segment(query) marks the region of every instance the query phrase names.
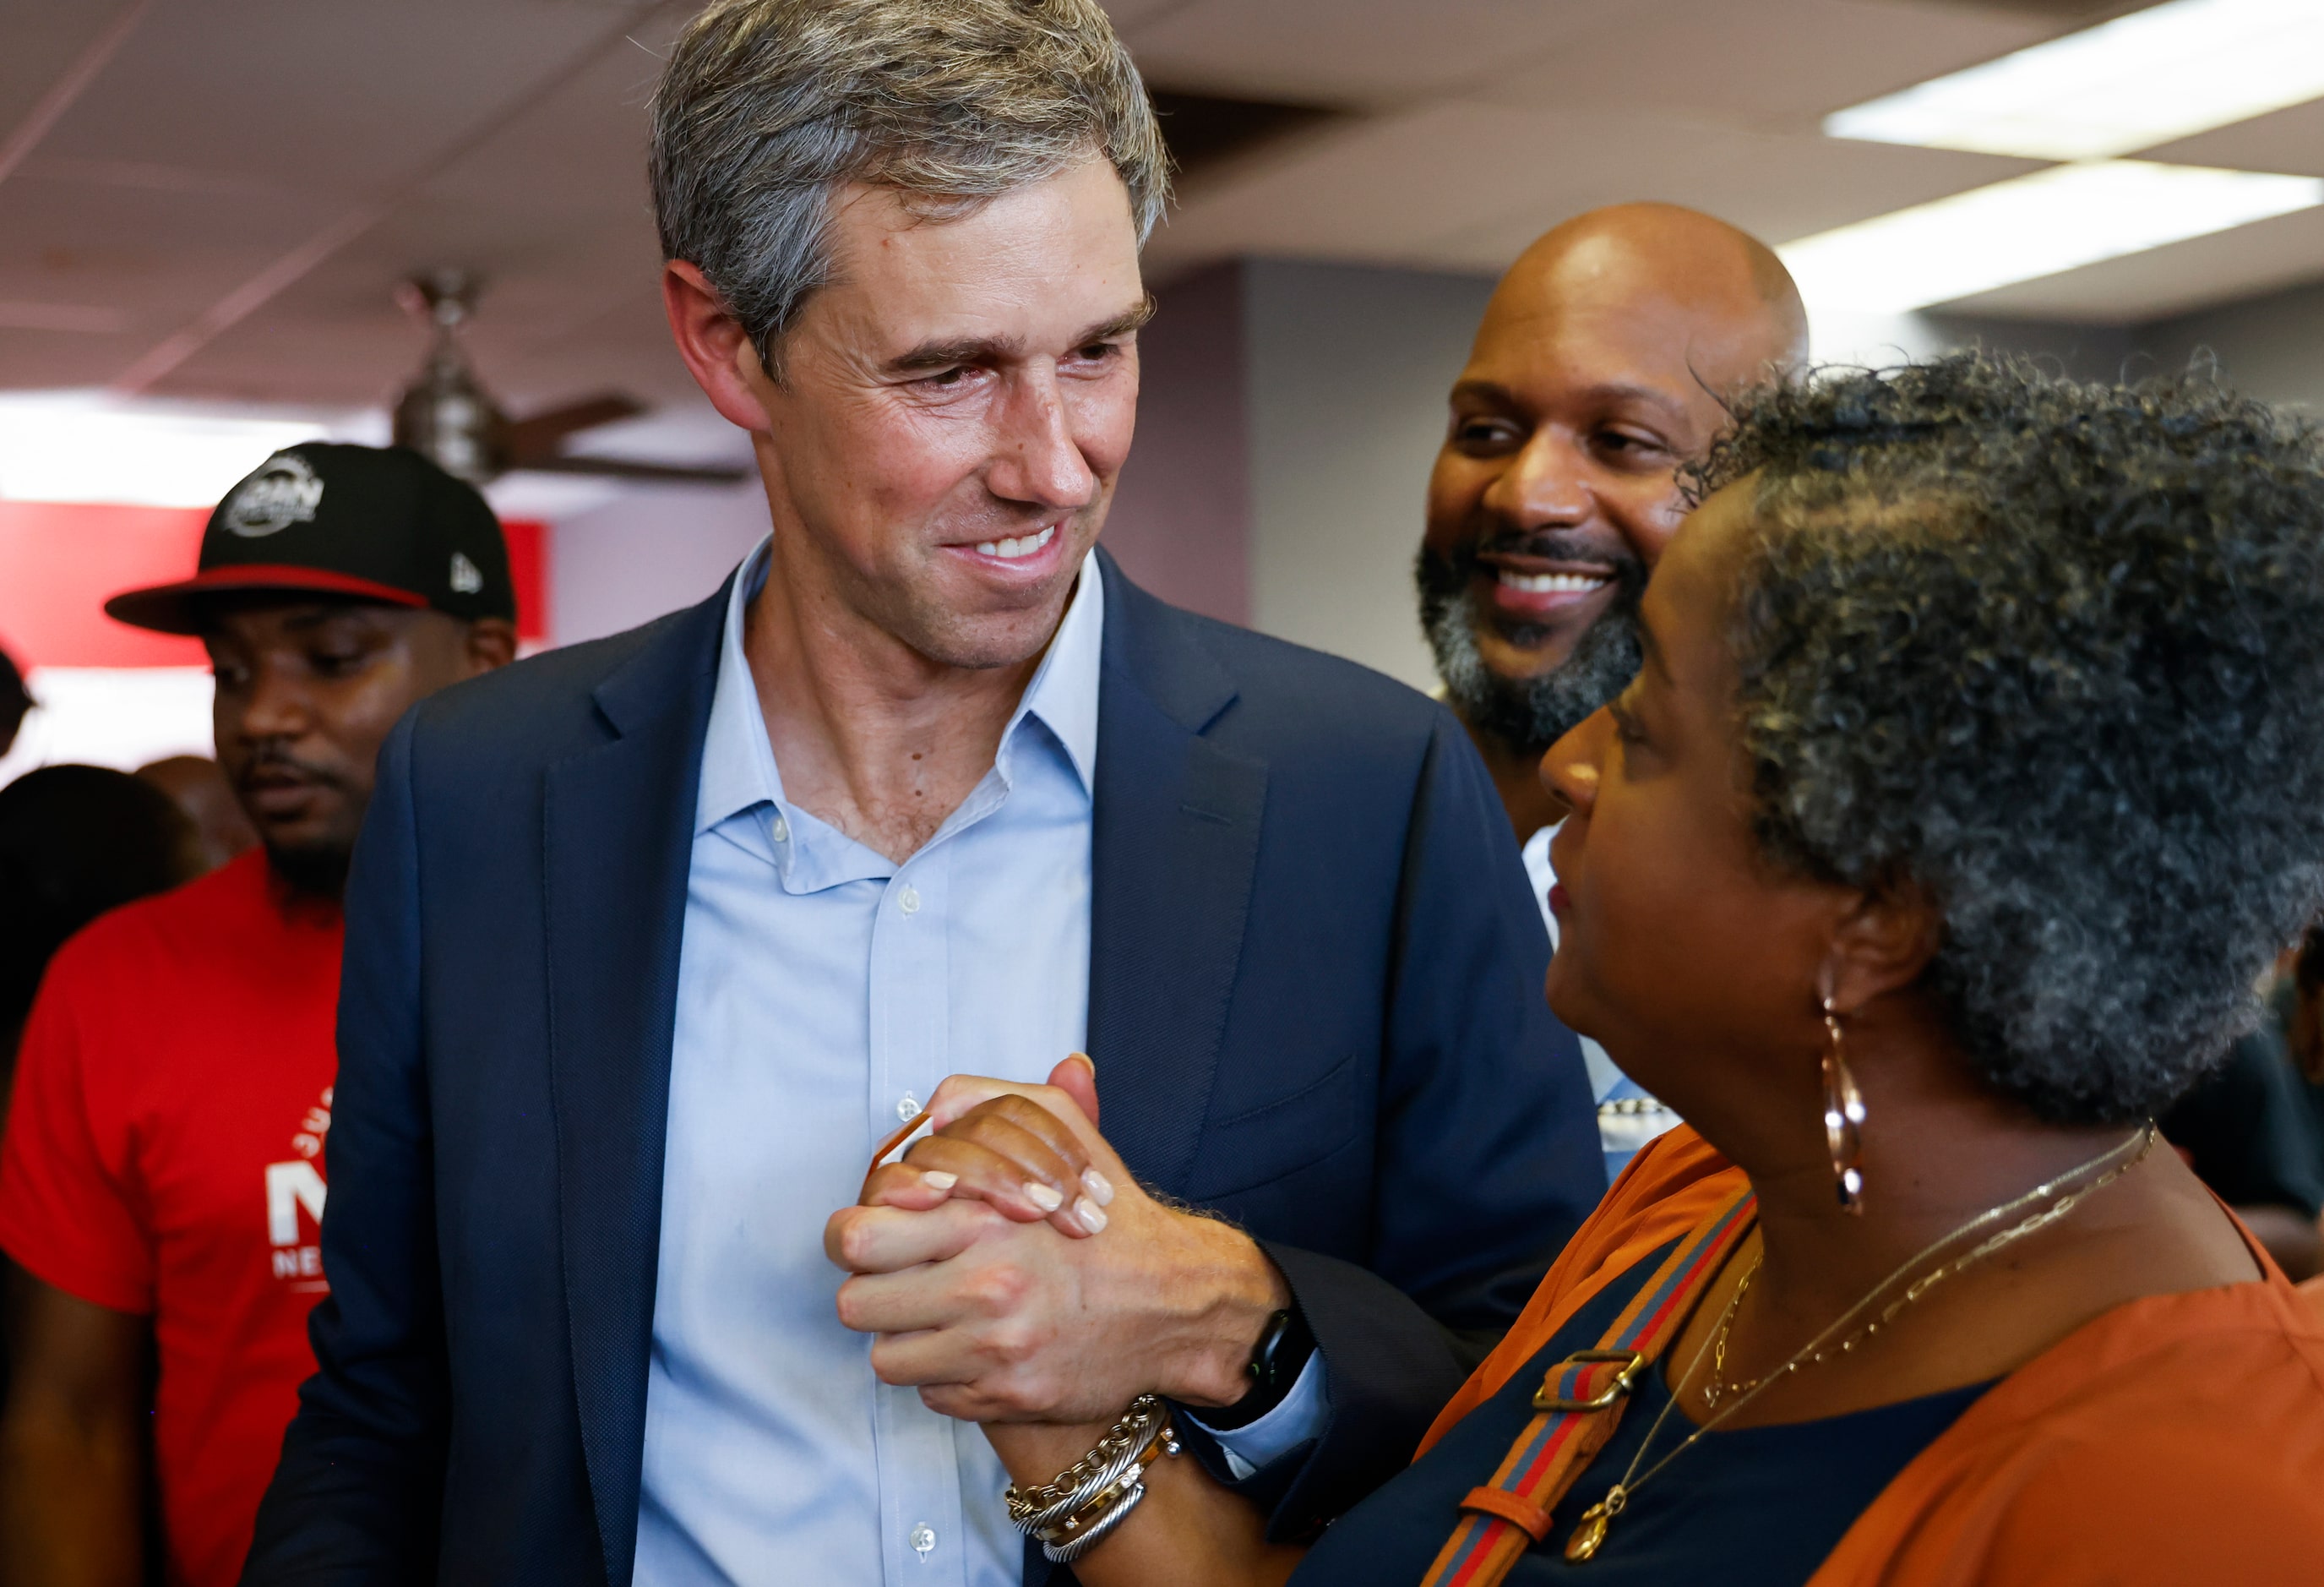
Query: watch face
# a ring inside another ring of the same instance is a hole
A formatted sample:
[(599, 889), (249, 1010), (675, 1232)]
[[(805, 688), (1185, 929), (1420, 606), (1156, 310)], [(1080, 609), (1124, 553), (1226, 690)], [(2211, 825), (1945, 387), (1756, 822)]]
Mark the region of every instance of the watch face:
[(1280, 1387), (1285, 1352), (1283, 1347), (1293, 1319), (1293, 1312), (1279, 1309), (1270, 1315), (1256, 1346), (1250, 1365), (1250, 1372), (1260, 1389), (1271, 1390)]

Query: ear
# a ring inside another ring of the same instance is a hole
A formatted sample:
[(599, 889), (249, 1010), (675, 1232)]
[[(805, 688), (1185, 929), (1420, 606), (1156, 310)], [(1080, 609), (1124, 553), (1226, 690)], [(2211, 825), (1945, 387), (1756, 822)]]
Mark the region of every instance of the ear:
[(695, 380), (721, 415), (745, 430), (765, 431), (770, 422), (757, 389), (769, 382), (754, 346), (721, 296), (697, 267), (682, 260), (666, 263), (662, 279), (666, 312), (678, 349)]
[(1818, 996), (1842, 1016), (1856, 1012), (1879, 998), (1917, 983), (1934, 955), (1941, 940), (1941, 918), (1933, 902), (1919, 886), (1908, 881), (1860, 893), (1847, 908), (1837, 924), (1817, 987)]
[(508, 664), (515, 658), (518, 643), (514, 624), (504, 618), (482, 618), (469, 623), (465, 640), (465, 659), (471, 677)]

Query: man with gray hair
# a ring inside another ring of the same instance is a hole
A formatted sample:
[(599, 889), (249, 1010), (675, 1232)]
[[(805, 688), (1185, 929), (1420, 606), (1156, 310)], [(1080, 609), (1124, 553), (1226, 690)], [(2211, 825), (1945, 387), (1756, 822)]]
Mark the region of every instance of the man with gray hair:
[[(657, 95), (652, 168), (672, 333), (697, 383), (754, 444), (772, 531), (713, 599), (632, 633), (534, 659), (497, 686), (456, 689), (405, 720), (389, 743), (351, 887), (318, 1361), (261, 1519), (246, 1582), (1010, 1582), (1048, 1577), (1001, 1504), (1001, 1468), (969, 1418), (1104, 1423), (1145, 1393), (1172, 1397), (1195, 1456), (1264, 1491), (1282, 1529), (1310, 1531), (1395, 1468), (1602, 1190), (1578, 1050), (1540, 1001), (1547, 947), (1482, 764), (1449, 713), (1376, 674), (1162, 606), (1094, 548), (1135, 420), (1140, 243), (1164, 204), (1166, 160), (1140, 80), (1094, 0), (723, 0), (686, 29)], [(993, 1186), (970, 1148), (922, 1176), (920, 1204), (853, 1205), (886, 1138), (976, 1089), (1097, 1112), (1139, 1184), (1045, 1172)]]

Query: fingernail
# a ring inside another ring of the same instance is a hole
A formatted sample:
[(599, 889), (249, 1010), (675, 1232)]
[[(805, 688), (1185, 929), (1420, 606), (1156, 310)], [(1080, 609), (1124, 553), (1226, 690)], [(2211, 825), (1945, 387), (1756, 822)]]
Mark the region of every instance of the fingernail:
[(1040, 1182), (1027, 1182), (1024, 1186), (1025, 1194), (1029, 1200), (1045, 1213), (1055, 1211), (1063, 1204), (1064, 1198), (1057, 1191)]
[(1093, 1167), (1084, 1169), (1080, 1176), (1082, 1184), (1092, 1200), (1101, 1206), (1109, 1205), (1113, 1199), (1115, 1193), (1108, 1179)]
[(929, 1188), (939, 1191), (948, 1191), (957, 1183), (958, 1176), (953, 1173), (938, 1170), (928, 1170), (922, 1173), (923, 1183)]
[(1084, 1197), (1076, 1201), (1074, 1208), (1075, 1215), (1092, 1233), (1099, 1232), (1105, 1227), (1108, 1221), (1106, 1214), (1089, 1198)]

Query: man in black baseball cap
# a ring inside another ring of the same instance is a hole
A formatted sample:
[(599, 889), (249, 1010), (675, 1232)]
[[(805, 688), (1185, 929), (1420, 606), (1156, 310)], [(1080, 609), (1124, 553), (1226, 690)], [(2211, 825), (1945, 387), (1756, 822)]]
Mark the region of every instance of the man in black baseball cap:
[[(263, 843), (200, 880), (102, 916), (56, 955), (27, 1023), (0, 1167), (0, 1244), (28, 1273), (8, 1404), (0, 1419), (0, 1580), (76, 1582), (140, 1581), (142, 1471), (150, 1459), (159, 1481), (169, 1580), (226, 1587), (238, 1576), (256, 1508), (308, 1372), (307, 1314), (326, 1290), (316, 1243), (334, 1083), (343, 882), (388, 730), (423, 695), (512, 659), (514, 595), (500, 524), (475, 490), (408, 450), (316, 443), (280, 451), (235, 487), (210, 517), (192, 578), (114, 597), (106, 609), (122, 622), (201, 638), (213, 660), (217, 757)], [(147, 1352), (158, 1349), (159, 1381), (145, 1389)]]
[(233, 490), (210, 516), (192, 578), (116, 595), (105, 605), (110, 616), (138, 626), (203, 638), (217, 674), (215, 720), (218, 761), (248, 811), (280, 875), (305, 892), (336, 899), (367, 799), (378, 746), (404, 709), (434, 688), (509, 660), (513, 653), (515, 603), (505, 544), (497, 519), (477, 491), (410, 449), (309, 443), (278, 452)]

